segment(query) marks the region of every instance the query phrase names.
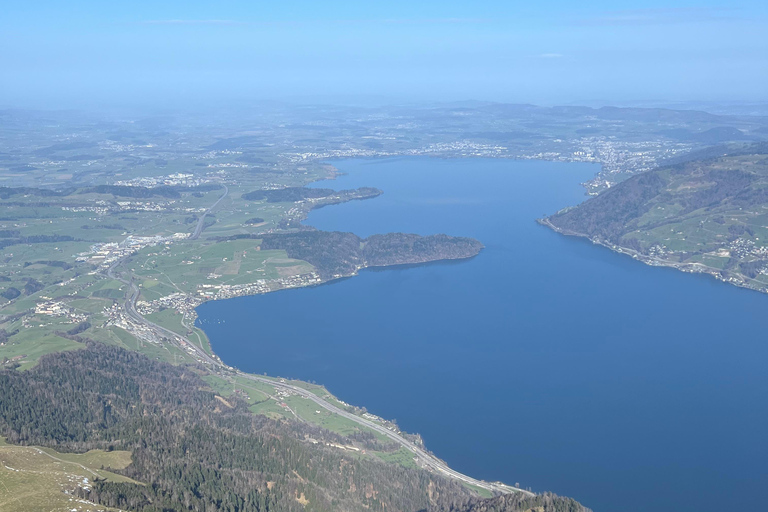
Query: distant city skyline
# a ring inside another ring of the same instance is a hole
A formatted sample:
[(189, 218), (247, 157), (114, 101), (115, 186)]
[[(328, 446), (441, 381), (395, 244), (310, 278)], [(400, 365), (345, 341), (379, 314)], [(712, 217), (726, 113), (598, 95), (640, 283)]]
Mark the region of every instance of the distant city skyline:
[(479, 100), (543, 104), (674, 104), (680, 102), (768, 102), (768, 7), (763, 2), (655, 1), (594, 2), (576, 7), (562, 0), (549, 0), (512, 6), (510, 2), (390, 2), (382, 3), (301, 1), (258, 4), (254, 2), (133, 2), (129, 5), (88, 1), (31, 2), (6, 1), (0, 23), (1, 107), (63, 108), (131, 105), (180, 107), (190, 104), (275, 100), (356, 102), (441, 101)]

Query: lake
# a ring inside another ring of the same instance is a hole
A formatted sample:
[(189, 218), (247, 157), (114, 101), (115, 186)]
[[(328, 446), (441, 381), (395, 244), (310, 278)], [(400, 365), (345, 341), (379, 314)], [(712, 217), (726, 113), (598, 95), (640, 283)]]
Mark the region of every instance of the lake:
[(202, 304), (198, 322), (209, 335), (215, 352), (227, 363), (247, 371), (320, 382), (341, 399), (398, 422), (403, 430), (421, 433), (428, 447), (454, 468), (473, 476), (571, 496), (597, 512), (758, 510), (768, 506), (768, 296), (720, 283), (709, 277), (645, 265), (584, 240), (559, 235), (535, 223), (535, 219), (586, 199), (580, 185), (599, 169), (587, 164), (477, 159), (402, 159), (334, 161), (347, 175), (317, 185), (339, 189), (373, 185), (385, 191), (381, 197), (313, 210), (306, 222), (321, 229), (351, 231), (361, 236), (392, 231), (477, 237), (486, 247), (479, 256), (467, 261), (360, 272), (359, 276), (321, 286)]

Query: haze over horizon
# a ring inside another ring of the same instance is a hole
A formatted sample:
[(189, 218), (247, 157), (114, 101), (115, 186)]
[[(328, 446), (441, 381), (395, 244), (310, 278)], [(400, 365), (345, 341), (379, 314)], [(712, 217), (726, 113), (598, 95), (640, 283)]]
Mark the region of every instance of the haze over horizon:
[(65, 4), (12, 1), (6, 3), (0, 25), (2, 80), (0, 107), (58, 108), (139, 105), (159, 106), (311, 98), (390, 102), (478, 100), (544, 104), (585, 104), (672, 103), (685, 100), (746, 103), (768, 101), (764, 86), (768, 81), (768, 7), (761, 2), (655, 1), (593, 2), (590, 6), (574, 7), (562, 0), (513, 5), (498, 1), (468, 2), (390, 2), (376, 5), (347, 1), (320, 4), (306, 1), (255, 4), (247, 2), (133, 2), (129, 5), (81, 0)]
[(0, 512), (193, 512), (746, 512), (768, 508), (768, 315), (768, 2), (764, 0), (416, 1), (288, 0), (5, 1), (0, 15)]

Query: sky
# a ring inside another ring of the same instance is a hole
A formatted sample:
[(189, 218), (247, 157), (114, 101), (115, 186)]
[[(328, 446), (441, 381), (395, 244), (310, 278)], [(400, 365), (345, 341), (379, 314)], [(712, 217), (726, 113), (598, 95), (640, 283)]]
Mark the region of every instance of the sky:
[(482, 1), (425, 0), (395, 1), (145, 1), (117, 2), (81, 0), (59, 1), (4, 0), (0, 20), (0, 107), (55, 107), (144, 104), (171, 105), (255, 102), (264, 100), (358, 102), (405, 102), (478, 100), (542, 104), (620, 104), (698, 101), (750, 103), (768, 101), (768, 2), (752, 0), (719, 1)]

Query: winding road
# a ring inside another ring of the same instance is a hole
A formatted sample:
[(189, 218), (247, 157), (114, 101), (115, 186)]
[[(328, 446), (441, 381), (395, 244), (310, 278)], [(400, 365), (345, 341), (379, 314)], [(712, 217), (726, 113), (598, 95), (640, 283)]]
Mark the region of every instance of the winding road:
[[(284, 382), (246, 373), (228, 366), (201, 348), (180, 335), (144, 318), (136, 309), (136, 302), (141, 292), (131, 276), (129, 280), (114, 273), (130, 256), (126, 256), (114, 262), (107, 270), (107, 276), (130, 286), (124, 301), (124, 310), (133, 320), (150, 328), (161, 338), (165, 338), (176, 347), (186, 351), (192, 350), (198, 361), (224, 373), (235, 372), (237, 376), (291, 392), (311, 401), (322, 408), (385, 436), (413, 454), (421, 466), (443, 476), (499, 494), (505, 494), (517, 492), (530, 496), (535, 496), (532, 492), (497, 482), (488, 482), (476, 479), (452, 469), (444, 462), (401, 435), (377, 423), (348, 412), (338, 407), (309, 391), (300, 387)], [(187, 240), (196, 240), (203, 231), (205, 218), (228, 194), (228, 189), (225, 185), (225, 192), (200, 218), (194, 232)]]

